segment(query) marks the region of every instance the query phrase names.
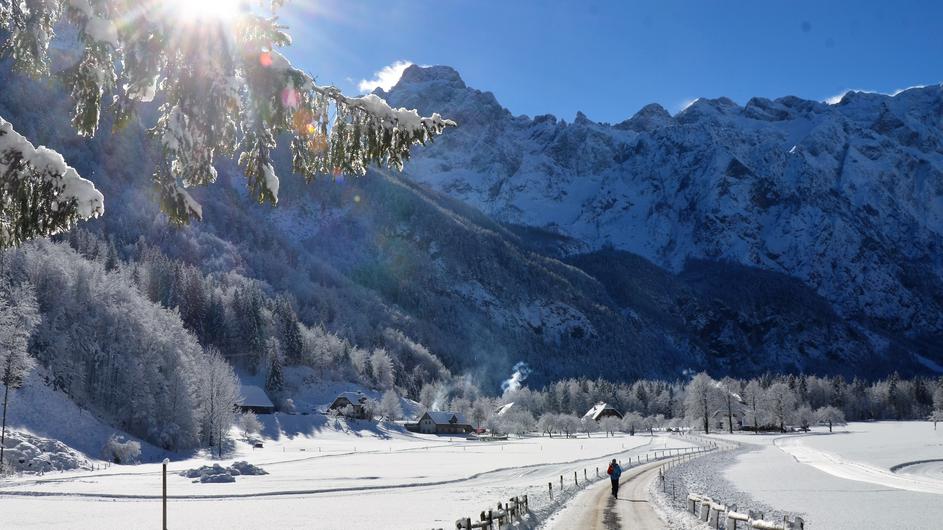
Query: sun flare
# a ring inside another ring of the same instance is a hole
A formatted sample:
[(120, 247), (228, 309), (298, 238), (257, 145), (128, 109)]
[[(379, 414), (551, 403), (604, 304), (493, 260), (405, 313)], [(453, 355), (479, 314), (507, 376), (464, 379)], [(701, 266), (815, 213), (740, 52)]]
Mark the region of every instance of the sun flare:
[(242, 0), (169, 0), (166, 2), (168, 11), (172, 14), (186, 20), (215, 19), (226, 19), (234, 17), (238, 14)]

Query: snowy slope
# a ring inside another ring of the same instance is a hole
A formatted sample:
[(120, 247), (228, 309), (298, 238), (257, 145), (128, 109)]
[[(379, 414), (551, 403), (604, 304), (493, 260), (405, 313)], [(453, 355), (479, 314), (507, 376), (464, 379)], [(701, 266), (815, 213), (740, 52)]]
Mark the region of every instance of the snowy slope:
[(409, 177), (470, 204), (501, 221), (544, 228), (574, 238), (592, 249), (609, 244), (638, 254), (669, 270), (680, 271), (689, 258), (732, 261), (797, 277), (834, 305), (837, 312), (879, 333), (918, 341), (909, 347), (940, 351), (936, 338), (943, 333), (943, 86), (908, 89), (894, 96), (851, 92), (835, 105), (789, 97), (773, 100), (754, 98), (743, 107), (727, 99), (700, 99), (674, 117), (655, 104), (617, 125), (595, 123), (580, 113), (572, 124), (550, 116), (512, 116), (491, 94), (467, 87), (453, 68), (412, 66), (390, 92), (381, 94), (393, 104), (440, 112), (457, 120), (461, 126), (417, 153), (406, 170)]

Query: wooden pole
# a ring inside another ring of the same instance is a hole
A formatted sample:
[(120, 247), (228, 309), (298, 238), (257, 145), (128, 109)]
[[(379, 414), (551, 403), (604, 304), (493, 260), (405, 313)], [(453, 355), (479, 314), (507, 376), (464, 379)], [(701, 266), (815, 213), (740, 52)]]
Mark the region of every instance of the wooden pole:
[(550, 499), (554, 498), (553, 497), (552, 490), (552, 482), (548, 482), (548, 487)]
[(574, 482), (577, 487), (578, 485), (577, 472), (575, 471), (573, 472), (574, 476)]
[(169, 458), (164, 458), (162, 465), (163, 470), (162, 491), (162, 530), (168, 530), (167, 521), (167, 466), (169, 462)]

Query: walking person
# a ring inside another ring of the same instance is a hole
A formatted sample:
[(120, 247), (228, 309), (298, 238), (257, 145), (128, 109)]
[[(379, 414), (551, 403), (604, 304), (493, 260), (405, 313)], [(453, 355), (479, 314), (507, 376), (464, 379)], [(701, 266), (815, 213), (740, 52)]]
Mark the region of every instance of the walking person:
[(619, 482), (622, 470), (616, 459), (613, 459), (609, 465), (606, 473), (610, 476), (611, 482), (612, 492), (612, 496), (618, 498)]

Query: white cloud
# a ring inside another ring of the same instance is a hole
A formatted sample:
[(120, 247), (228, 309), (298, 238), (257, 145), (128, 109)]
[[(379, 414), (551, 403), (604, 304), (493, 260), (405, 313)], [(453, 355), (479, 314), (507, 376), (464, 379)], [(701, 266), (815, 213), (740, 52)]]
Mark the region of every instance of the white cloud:
[(361, 79), (358, 84), (358, 88), (361, 93), (369, 93), (379, 87), (386, 91), (390, 90), (400, 79), (405, 69), (413, 64), (411, 61), (399, 60), (392, 64), (384, 67), (380, 70), (374, 73), (373, 80)]

